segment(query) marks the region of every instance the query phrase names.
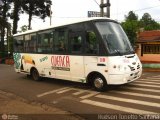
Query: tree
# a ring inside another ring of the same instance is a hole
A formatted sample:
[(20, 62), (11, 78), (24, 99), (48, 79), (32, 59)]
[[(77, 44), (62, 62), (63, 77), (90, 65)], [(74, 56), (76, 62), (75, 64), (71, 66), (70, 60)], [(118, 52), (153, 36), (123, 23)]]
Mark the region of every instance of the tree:
[(139, 24), (141, 28), (144, 28), (144, 30), (156, 30), (160, 29), (160, 24), (158, 23), (153, 19), (152, 18), (150, 14), (148, 13), (144, 13), (144, 14), (140, 20)]
[(23, 2), (23, 0), (14, 0), (14, 8), (13, 12), (11, 16), (11, 19), (13, 19), (13, 29), (12, 33), (15, 34), (17, 33), (17, 30), (19, 18), (19, 14), (24, 12), (22, 11), (21, 7)]
[(128, 36), (131, 43), (133, 45), (135, 44), (137, 37), (137, 32), (139, 32), (140, 28), (144, 28), (144, 30), (156, 30), (160, 29), (160, 24), (158, 23), (153, 19), (152, 18), (150, 14), (148, 13), (144, 13), (144, 14), (140, 20), (138, 20), (138, 16), (132, 11), (131, 11), (128, 13), (129, 14), (125, 16), (125, 21), (121, 23), (123, 28), (125, 31), (127, 35)]
[(29, 16), (28, 23), (29, 21), (28, 29), (31, 29), (31, 24), (32, 16), (34, 15), (38, 16), (42, 19), (46, 19), (44, 18), (50, 15), (50, 11), (49, 9), (51, 4), (51, 0), (14, 0), (14, 9), (12, 14), (11, 19), (13, 19), (13, 29), (12, 33), (14, 34), (17, 33), (18, 22), (19, 20), (19, 15), (25, 12), (29, 15)]
[(138, 14), (137, 16), (133, 11), (130, 11), (127, 16), (125, 14), (125, 20), (127, 21), (128, 20), (132, 20), (130, 21), (136, 20), (137, 22), (138, 18)]
[(4, 42), (4, 38), (6, 31), (6, 27), (9, 31), (10, 25), (7, 21), (7, 16), (8, 18), (10, 14), (8, 13), (10, 12), (8, 12), (11, 7), (10, 6), (11, 2), (12, 4), (12, 0), (1, 0), (0, 11), (1, 11), (1, 15), (0, 20), (1, 20), (0, 24), (1, 22), (0, 26), (1, 36), (0, 47), (0, 51), (3, 53), (5, 51)]
[(31, 29), (31, 23), (32, 17), (33, 15), (38, 16), (42, 19), (43, 19), (44, 21), (45, 17), (50, 16), (50, 7), (52, 3), (51, 4), (51, 0), (24, 0), (23, 3), (22, 8), (23, 6), (23, 10), (29, 15), (28, 24), (29, 22), (28, 29)]
[(27, 25), (23, 25), (21, 28), (21, 32), (24, 32), (28, 30), (28, 29)]
[(129, 39), (132, 45), (134, 46), (136, 39), (138, 28), (139, 30), (138, 23), (139, 25), (138, 20), (138, 16), (132, 11), (130, 11), (126, 17), (125, 15), (125, 22), (122, 22), (121, 24)]

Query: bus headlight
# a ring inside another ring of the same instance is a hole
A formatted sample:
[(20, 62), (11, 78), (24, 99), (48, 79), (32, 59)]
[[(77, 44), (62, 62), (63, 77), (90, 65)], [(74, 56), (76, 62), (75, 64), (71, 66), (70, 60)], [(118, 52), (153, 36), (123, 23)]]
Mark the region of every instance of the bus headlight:
[(113, 67), (115, 70), (117, 66), (115, 65), (113, 65)]
[(115, 69), (118, 68), (120, 70), (121, 69), (121, 65), (113, 65), (114, 70)]

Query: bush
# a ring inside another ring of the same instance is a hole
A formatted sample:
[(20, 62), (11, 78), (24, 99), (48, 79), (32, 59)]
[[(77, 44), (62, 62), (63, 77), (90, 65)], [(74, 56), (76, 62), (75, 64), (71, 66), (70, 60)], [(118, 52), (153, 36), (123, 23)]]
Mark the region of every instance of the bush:
[(12, 59), (12, 57), (13, 59), (12, 54), (9, 54), (8, 56), (8, 52), (0, 52), (0, 63), (3, 64), (5, 63), (7, 59)]
[(0, 58), (3, 58), (8, 57), (8, 53), (6, 52), (0, 52)]

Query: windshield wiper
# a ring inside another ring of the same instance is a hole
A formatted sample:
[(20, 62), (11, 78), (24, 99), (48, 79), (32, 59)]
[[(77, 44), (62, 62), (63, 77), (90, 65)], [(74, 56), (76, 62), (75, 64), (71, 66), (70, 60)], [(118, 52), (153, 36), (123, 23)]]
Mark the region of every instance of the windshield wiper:
[(122, 55), (119, 50), (116, 50), (115, 48), (116, 53), (118, 53), (121, 57)]
[(111, 47), (113, 51), (115, 51), (118, 55), (122, 56), (122, 55), (119, 50), (115, 49), (113, 45), (109, 43), (107, 39), (105, 38), (107, 40), (105, 40), (108, 46), (109, 49), (109, 45)]

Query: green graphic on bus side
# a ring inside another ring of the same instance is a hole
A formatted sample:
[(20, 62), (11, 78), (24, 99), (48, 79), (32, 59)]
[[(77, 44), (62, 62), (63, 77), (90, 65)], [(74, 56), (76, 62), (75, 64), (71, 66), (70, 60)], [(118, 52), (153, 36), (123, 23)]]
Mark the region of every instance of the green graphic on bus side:
[(44, 62), (44, 61), (48, 60), (48, 57), (46, 56), (42, 58), (41, 57), (40, 62)]
[(20, 69), (20, 65), (21, 65), (20, 61), (21, 57), (20, 53), (14, 53), (13, 56), (16, 69)]

